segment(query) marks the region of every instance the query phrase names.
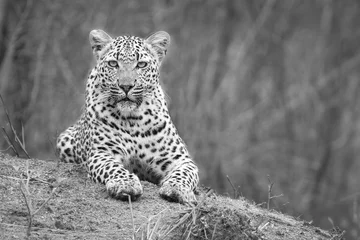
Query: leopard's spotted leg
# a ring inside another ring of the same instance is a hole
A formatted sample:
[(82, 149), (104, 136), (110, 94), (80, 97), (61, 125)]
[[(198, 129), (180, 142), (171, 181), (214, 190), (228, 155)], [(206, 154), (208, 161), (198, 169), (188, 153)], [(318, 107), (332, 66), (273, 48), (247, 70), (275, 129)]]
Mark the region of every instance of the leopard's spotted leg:
[(96, 150), (92, 150), (87, 165), (88, 171), (91, 178), (96, 182), (102, 183), (106, 185), (106, 188), (110, 196), (114, 197), (114, 198), (126, 201), (128, 200), (128, 194), (131, 198), (131, 200), (135, 200), (141, 196), (143, 192), (143, 189), (139, 179), (135, 174), (131, 173), (126, 169), (122, 166), (121, 160), (115, 160), (113, 155), (103, 151)]
[(161, 185), (160, 192), (160, 196), (168, 200), (178, 202), (184, 204), (191, 204), (197, 202), (194, 192), (198, 184), (199, 180), (198, 173), (198, 169), (192, 160), (188, 157), (184, 157), (183, 159), (179, 159), (181, 163), (175, 168), (162, 180)]
[(80, 163), (79, 159), (76, 155), (76, 151), (75, 134), (76, 129), (75, 126), (72, 126), (60, 134), (57, 140), (57, 153), (59, 157), (62, 162), (73, 163)]

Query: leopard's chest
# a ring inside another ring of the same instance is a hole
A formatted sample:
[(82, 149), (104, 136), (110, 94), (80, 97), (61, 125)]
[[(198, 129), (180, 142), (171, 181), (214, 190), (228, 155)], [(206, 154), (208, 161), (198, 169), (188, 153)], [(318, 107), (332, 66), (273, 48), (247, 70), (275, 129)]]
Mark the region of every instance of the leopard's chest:
[(165, 139), (170, 135), (171, 135), (169, 129), (171, 123), (164, 121), (159, 121), (152, 125), (147, 125), (143, 123), (137, 123), (115, 124), (110, 121), (106, 122), (110, 124), (104, 124), (96, 123), (91, 126), (91, 140), (93, 147), (98, 148), (112, 152), (114, 154), (120, 154), (125, 157), (129, 158), (133, 156), (140, 157), (143, 155), (154, 155), (166, 141)]

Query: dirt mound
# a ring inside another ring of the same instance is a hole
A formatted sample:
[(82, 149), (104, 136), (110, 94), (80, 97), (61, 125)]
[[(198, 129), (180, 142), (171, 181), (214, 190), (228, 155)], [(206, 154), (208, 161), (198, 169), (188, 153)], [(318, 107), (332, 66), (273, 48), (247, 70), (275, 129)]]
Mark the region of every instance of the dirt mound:
[[(159, 197), (158, 186), (143, 181), (144, 195), (138, 200), (132, 203), (115, 200), (108, 196), (103, 185), (95, 184), (87, 179), (86, 173), (81, 167), (74, 165), (33, 159), (29, 160), (11, 157), (0, 153), (0, 239), (24, 239), (30, 234), (30, 239), (176, 239), (324, 239), (341, 239), (336, 235), (320, 229), (286, 215), (260, 208), (244, 199), (235, 200), (217, 195), (202, 188), (198, 196), (199, 203), (195, 208), (165, 201)], [(25, 174), (28, 167), (30, 174), (30, 178)], [(31, 219), (31, 228), (28, 227)], [(31, 211), (32, 217), (28, 217)]]

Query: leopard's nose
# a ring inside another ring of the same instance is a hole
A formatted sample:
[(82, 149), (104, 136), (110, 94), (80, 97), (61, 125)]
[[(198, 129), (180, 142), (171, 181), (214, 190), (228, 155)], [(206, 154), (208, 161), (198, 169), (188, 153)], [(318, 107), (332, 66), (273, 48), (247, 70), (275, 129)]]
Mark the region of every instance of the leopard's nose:
[(119, 86), (125, 93), (126, 94), (135, 86), (133, 85), (121, 85)]

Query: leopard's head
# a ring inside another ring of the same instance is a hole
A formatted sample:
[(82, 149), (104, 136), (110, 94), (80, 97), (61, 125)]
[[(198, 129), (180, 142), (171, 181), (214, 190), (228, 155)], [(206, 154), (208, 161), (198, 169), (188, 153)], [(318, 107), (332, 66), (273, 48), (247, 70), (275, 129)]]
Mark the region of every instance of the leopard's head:
[(94, 55), (96, 59), (96, 77), (89, 79), (88, 85), (91, 89), (96, 102), (111, 107), (123, 113), (130, 113), (138, 108), (145, 101), (152, 97), (155, 90), (159, 84), (159, 71), (161, 63), (165, 55), (170, 42), (170, 37), (168, 33), (161, 31), (156, 33), (145, 39), (134, 36), (121, 36), (114, 38), (110, 37), (108, 34), (101, 30), (91, 30), (89, 38)]

